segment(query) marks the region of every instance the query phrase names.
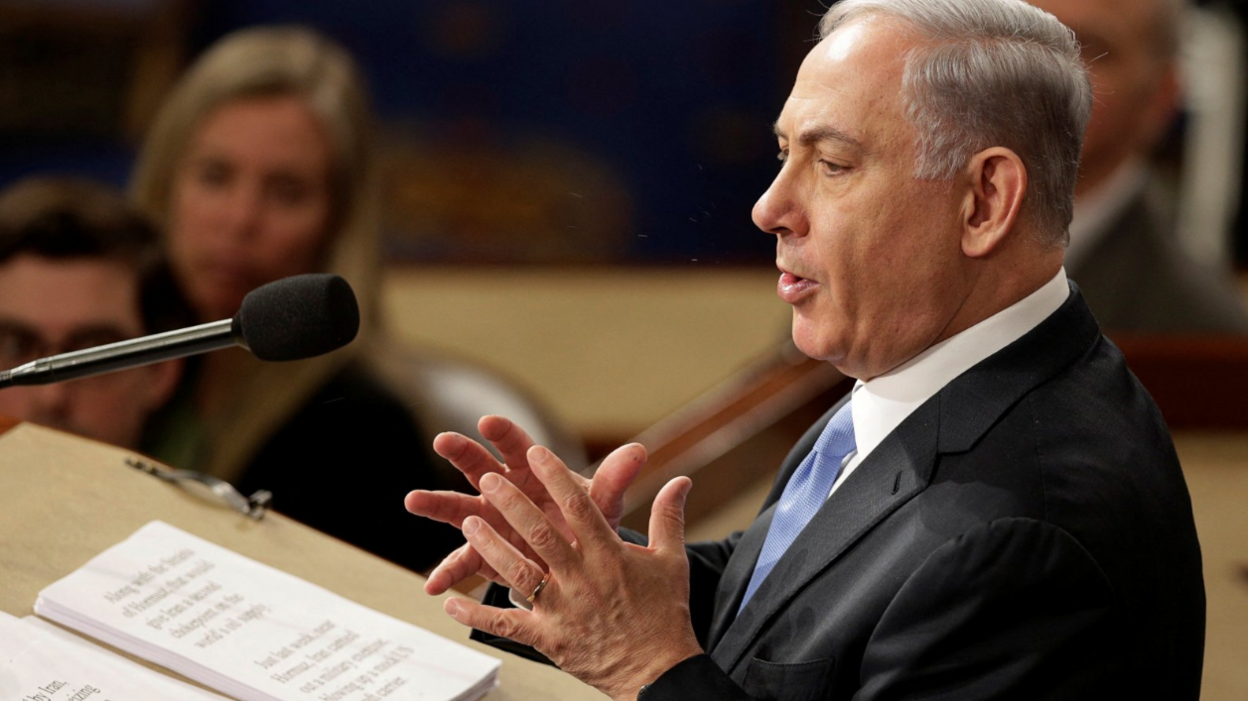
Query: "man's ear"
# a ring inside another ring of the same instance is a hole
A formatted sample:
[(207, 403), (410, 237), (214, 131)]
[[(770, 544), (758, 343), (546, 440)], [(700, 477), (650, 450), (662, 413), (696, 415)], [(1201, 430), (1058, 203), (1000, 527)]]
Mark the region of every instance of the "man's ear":
[(973, 155), (967, 170), (970, 188), (966, 196), (961, 243), (962, 253), (973, 258), (983, 257), (995, 250), (1014, 227), (1021, 209), (1028, 182), (1027, 172), (1021, 158), (1012, 150), (1002, 147), (993, 147)]
[(184, 360), (177, 359), (153, 364), (146, 367), (147, 374), (146, 411), (150, 413), (160, 408), (169, 401), (177, 387), (182, 376), (184, 367)]

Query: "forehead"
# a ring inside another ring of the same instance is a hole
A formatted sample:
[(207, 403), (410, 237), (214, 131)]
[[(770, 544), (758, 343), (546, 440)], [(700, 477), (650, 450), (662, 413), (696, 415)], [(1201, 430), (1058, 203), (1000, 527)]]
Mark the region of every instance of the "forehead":
[(119, 262), (86, 259), (54, 260), (31, 255), (20, 255), (0, 265), (0, 316), (38, 329), (52, 340), (88, 325), (113, 325), (128, 333), (137, 334), (142, 332), (136, 272)]
[(302, 99), (291, 95), (240, 98), (224, 103), (209, 113), (194, 132), (191, 149), (192, 153), (253, 161), (263, 164), (301, 168), (325, 168), (331, 157), (328, 139), (320, 123)]
[(825, 133), (830, 129), (844, 134), (868, 149), (879, 149), (912, 132), (905, 114), (902, 84), (906, 53), (916, 45), (916, 40), (885, 17), (868, 17), (851, 20), (818, 43), (807, 55), (800, 68), (792, 91), (777, 122), (777, 133), (791, 140), (798, 140), (808, 133)]

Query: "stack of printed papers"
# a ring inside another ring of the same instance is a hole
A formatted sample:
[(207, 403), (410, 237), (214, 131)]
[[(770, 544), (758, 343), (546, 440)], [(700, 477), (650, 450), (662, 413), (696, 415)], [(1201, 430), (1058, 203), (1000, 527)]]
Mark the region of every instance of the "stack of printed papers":
[(163, 701), (226, 701), (223, 697), (153, 671), (92, 644), (68, 632), (35, 618), (18, 619), (0, 611), (0, 699), (55, 701), (110, 699), (159, 699)]
[(254, 561), (161, 522), (153, 522), (41, 592), (35, 606), (35, 613), (244, 701), (378, 701), (390, 696), (437, 701), (474, 701), (496, 685), (499, 660), (353, 602), (303, 580)]

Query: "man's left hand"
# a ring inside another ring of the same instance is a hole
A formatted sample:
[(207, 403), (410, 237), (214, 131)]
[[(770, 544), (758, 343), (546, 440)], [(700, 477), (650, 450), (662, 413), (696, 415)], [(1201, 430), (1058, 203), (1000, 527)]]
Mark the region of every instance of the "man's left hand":
[(527, 457), (531, 468), (552, 495), (574, 537), (571, 543), (515, 485), (493, 473), (479, 480), (482, 493), (547, 564), (549, 573), (525, 556), (481, 518), (473, 516), (465, 520), (462, 529), (472, 547), (511, 585), (514, 595), (531, 596), (533, 610), (495, 608), (459, 598), (446, 601), (445, 611), (460, 623), (534, 647), (571, 674), (618, 700), (636, 698), (640, 688), (679, 662), (702, 652), (692, 629), (689, 607), (689, 564), (684, 548), (684, 502), (692, 482), (683, 476), (672, 480), (658, 494), (652, 508), (648, 548), (621, 541), (586, 491), (557, 457), (541, 446), (531, 448)]

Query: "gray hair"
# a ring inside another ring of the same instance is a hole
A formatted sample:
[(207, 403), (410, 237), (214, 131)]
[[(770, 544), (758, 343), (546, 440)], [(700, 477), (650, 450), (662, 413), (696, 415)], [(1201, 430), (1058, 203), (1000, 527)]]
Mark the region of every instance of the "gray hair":
[(909, 118), (919, 131), (915, 178), (945, 180), (962, 171), (975, 153), (996, 145), (1016, 151), (1028, 171), (1029, 183), (1020, 218), (1032, 224), (1038, 241), (1050, 246), (1065, 246), (1073, 210), (1073, 195), (1084, 132), (1091, 112), (1092, 90), (1074, 33), (1050, 15), (1020, 0), (843, 0), (827, 11), (820, 24), (820, 36), (825, 38), (849, 20), (872, 14), (895, 18), (929, 41), (906, 55), (903, 88)]

